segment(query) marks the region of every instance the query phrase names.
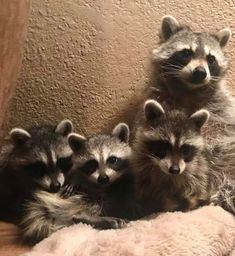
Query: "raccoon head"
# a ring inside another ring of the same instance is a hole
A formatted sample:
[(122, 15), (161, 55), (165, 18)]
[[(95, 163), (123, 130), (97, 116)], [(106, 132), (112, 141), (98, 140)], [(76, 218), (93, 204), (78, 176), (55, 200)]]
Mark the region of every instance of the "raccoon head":
[(68, 144), (67, 135), (73, 131), (73, 126), (71, 120), (62, 120), (56, 127), (50, 126), (37, 126), (27, 130), (20, 128), (15, 128), (10, 131), (10, 138), (12, 145), (12, 149), (8, 161), (8, 166), (25, 177), (25, 179), (29, 179), (44, 189), (51, 192), (57, 192), (64, 182), (64, 174), (68, 171), (71, 166), (71, 158), (72, 152)]
[[(224, 55), (223, 50), (229, 40), (231, 33), (230, 29), (226, 28), (221, 30), (215, 34), (203, 33), (198, 33), (194, 32), (188, 27), (181, 26), (175, 18), (169, 15), (163, 17), (161, 27), (161, 34), (162, 42), (158, 49), (153, 49), (153, 60), (157, 65), (161, 74), (161, 76), (167, 79), (172, 78), (176, 81), (180, 82), (188, 88), (192, 89), (208, 85), (215, 84), (223, 77), (227, 68), (227, 61)], [(175, 85), (173, 82), (171, 86)]]
[(69, 145), (72, 149), (74, 153), (72, 158), (73, 164), (70, 180), (74, 182), (76, 176), (81, 177), (86, 180), (94, 184), (104, 187), (108, 186), (114, 182), (118, 179), (125, 173), (129, 170), (128, 166), (129, 158), (131, 151), (129, 144), (128, 146), (129, 136), (129, 127), (123, 123), (119, 123), (113, 130), (111, 135), (96, 135), (89, 138), (86, 138), (80, 135), (73, 133), (68, 136)]
[(189, 117), (185, 114), (179, 111), (173, 111), (165, 112), (162, 106), (156, 100), (147, 100), (144, 105), (145, 121), (145, 125), (141, 131), (137, 135), (137, 141), (133, 148), (138, 152), (140, 157), (143, 157), (145, 163), (149, 165), (154, 170), (160, 170), (166, 174), (172, 175), (181, 174), (184, 172), (189, 172), (191, 173), (199, 169), (198, 165), (202, 157), (202, 153), (205, 148), (204, 140), (200, 132), (201, 128), (205, 124), (209, 117), (209, 112), (203, 109), (196, 112)]

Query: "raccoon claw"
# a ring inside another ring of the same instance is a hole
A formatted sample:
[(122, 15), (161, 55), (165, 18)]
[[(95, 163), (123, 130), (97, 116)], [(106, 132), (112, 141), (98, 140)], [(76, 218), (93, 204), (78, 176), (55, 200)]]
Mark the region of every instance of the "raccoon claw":
[(123, 219), (119, 218), (107, 217), (99, 217), (94, 219), (84, 218), (80, 216), (73, 216), (72, 220), (73, 220), (74, 223), (82, 223), (90, 225), (97, 229), (105, 230), (108, 229), (119, 229), (123, 228), (127, 226), (127, 221)]
[(61, 192), (61, 196), (66, 197), (72, 196), (73, 195), (74, 187), (72, 185), (68, 184), (63, 188), (63, 190)]
[(123, 219), (117, 218), (112, 218), (112, 220), (110, 222), (110, 228), (115, 229), (119, 229), (123, 228), (127, 226), (127, 221)]

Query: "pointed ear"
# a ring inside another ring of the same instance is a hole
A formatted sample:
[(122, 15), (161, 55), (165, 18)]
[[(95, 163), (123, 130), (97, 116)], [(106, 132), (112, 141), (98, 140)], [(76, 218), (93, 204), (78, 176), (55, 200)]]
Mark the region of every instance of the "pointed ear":
[(161, 38), (165, 41), (167, 40), (174, 34), (179, 30), (180, 26), (178, 22), (173, 16), (169, 15), (165, 15), (164, 17), (163, 15), (161, 26)]
[(55, 130), (56, 133), (63, 135), (61, 136), (66, 136), (70, 133), (73, 132), (73, 125), (71, 121), (67, 119), (62, 120), (56, 127)]
[(217, 31), (216, 37), (219, 42), (219, 43), (222, 48), (225, 47), (229, 40), (232, 34), (231, 30), (229, 29), (231, 28), (227, 28), (223, 29), (218, 32)]
[(117, 137), (121, 142), (128, 143), (130, 135), (130, 133), (128, 125), (124, 123), (120, 123), (116, 126), (115, 126), (112, 132), (112, 135)]
[(198, 111), (193, 114), (189, 117), (189, 121), (195, 126), (197, 130), (200, 130), (203, 126), (208, 120), (210, 116), (209, 112), (207, 110), (203, 109), (202, 109)]
[(68, 141), (69, 145), (73, 151), (73, 152), (77, 152), (81, 151), (84, 147), (85, 146), (86, 138), (84, 136), (74, 133), (70, 133), (68, 137)]
[(144, 104), (144, 112), (146, 121), (150, 124), (153, 124), (154, 121), (158, 120), (161, 116), (165, 114), (165, 112), (160, 103), (159, 103), (155, 100), (147, 100)]
[(27, 142), (31, 137), (31, 135), (25, 130), (21, 128), (13, 128), (10, 132), (10, 137), (15, 146), (21, 146)]

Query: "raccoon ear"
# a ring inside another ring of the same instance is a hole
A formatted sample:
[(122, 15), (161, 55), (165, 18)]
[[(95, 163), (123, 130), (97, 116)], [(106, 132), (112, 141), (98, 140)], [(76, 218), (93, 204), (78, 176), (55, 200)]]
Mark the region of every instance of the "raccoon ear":
[(12, 141), (16, 146), (20, 146), (26, 143), (31, 137), (31, 135), (25, 130), (21, 128), (13, 128), (10, 132), (10, 137)]
[(198, 111), (193, 114), (189, 117), (190, 122), (192, 122), (194, 126), (195, 126), (197, 130), (200, 130), (202, 127), (208, 120), (210, 116), (210, 114), (207, 110), (203, 109), (202, 109)]
[(112, 132), (112, 135), (118, 137), (118, 139), (122, 142), (128, 143), (130, 135), (130, 131), (128, 125), (124, 123), (120, 123), (116, 126), (115, 126)]
[(228, 42), (230, 38), (232, 33), (230, 29), (231, 28), (227, 28), (223, 29), (218, 32), (217, 31), (216, 37), (219, 42), (219, 43), (221, 47), (225, 47)]
[(56, 125), (55, 132), (61, 134), (62, 136), (66, 136), (70, 133), (73, 132), (73, 125), (71, 121), (67, 119), (62, 120), (57, 126)]
[(160, 103), (159, 103), (155, 100), (147, 100), (144, 104), (144, 112), (146, 121), (151, 124), (158, 119), (163, 115), (165, 114), (165, 112), (163, 108)]
[(174, 34), (179, 30), (180, 26), (178, 22), (173, 16), (169, 15), (165, 15), (164, 17), (163, 15), (161, 26), (161, 38), (165, 41), (167, 40)]
[(84, 147), (86, 140), (87, 139), (83, 136), (75, 133), (70, 133), (68, 137), (68, 141), (69, 145), (73, 151), (73, 152), (77, 152), (81, 151)]

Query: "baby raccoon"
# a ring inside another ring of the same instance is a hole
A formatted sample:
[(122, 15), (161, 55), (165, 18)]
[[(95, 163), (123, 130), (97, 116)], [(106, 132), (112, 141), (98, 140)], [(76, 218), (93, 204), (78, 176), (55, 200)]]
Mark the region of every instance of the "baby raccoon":
[(109, 135), (103, 135), (93, 136), (87, 139), (81, 135), (71, 134), (68, 138), (69, 143), (74, 153), (72, 158), (73, 166), (68, 176), (68, 189), (76, 187), (80, 192), (85, 193), (91, 202), (96, 202), (102, 206), (102, 215), (124, 218), (132, 218), (134, 213), (132, 211), (134, 180), (129, 160), (131, 155), (131, 149), (128, 144), (129, 138), (129, 127), (125, 124), (121, 123), (114, 128), (111, 136)]
[[(231, 35), (231, 31), (227, 28), (221, 30), (214, 34), (203, 32), (199, 33), (192, 31), (189, 27), (181, 26), (174, 17), (168, 15), (163, 17), (161, 27), (161, 42), (159, 47), (153, 50), (152, 56), (155, 69), (153, 83), (153, 87), (150, 87), (145, 99), (155, 99), (164, 106), (168, 106), (172, 109), (181, 109), (190, 115), (201, 108), (207, 108), (211, 115), (210, 120), (206, 128), (209, 138), (211, 133), (218, 134), (218, 132), (225, 133), (224, 128), (228, 124), (235, 125), (235, 120), (233, 110), (235, 106), (233, 97), (230, 94), (224, 84), (226, 71), (228, 66), (226, 57), (224, 55), (224, 49)], [(140, 117), (138, 114), (136, 121), (138, 126), (139, 119), (143, 118), (143, 112)]]
[(210, 180), (208, 164), (205, 154), (206, 148), (203, 138), (200, 133), (202, 127), (207, 121), (209, 117), (209, 112), (203, 109), (196, 112), (189, 116), (182, 111), (172, 110), (174, 111), (165, 111), (161, 105), (155, 100), (147, 100), (144, 105), (144, 109), (145, 121), (142, 126), (138, 128), (135, 141), (133, 147), (133, 165), (136, 172), (137, 183), (136, 192), (144, 214), (148, 214), (157, 211), (175, 211), (177, 210), (186, 211), (208, 203), (210, 198), (211, 183)]
[(124, 208), (131, 197), (133, 182), (133, 178), (129, 166), (129, 159), (131, 150), (128, 144), (129, 134), (129, 129), (127, 125), (121, 123), (114, 128), (111, 135), (96, 135), (89, 138), (73, 133), (68, 136), (68, 141), (73, 151), (72, 161), (73, 165), (68, 175), (68, 184), (65, 191), (62, 188), (59, 193), (53, 194), (43, 191), (36, 192), (32, 201), (27, 204), (24, 215), (20, 224), (23, 240), (33, 244), (41, 240), (57, 230), (70, 225), (81, 222), (91, 225), (95, 228), (101, 229), (120, 228), (125, 227), (125, 221), (120, 218), (124, 213)]
[(64, 174), (71, 166), (70, 159), (72, 152), (67, 142), (67, 135), (72, 132), (73, 128), (72, 122), (68, 120), (64, 120), (55, 127), (51, 126), (36, 126), (26, 130), (19, 128), (15, 128), (10, 131), (9, 141), (2, 147), (0, 155), (0, 217), (17, 217), (21, 215), (22, 205), (26, 200), (30, 199), (34, 190), (39, 189), (54, 193), (58, 191), (64, 182)]

